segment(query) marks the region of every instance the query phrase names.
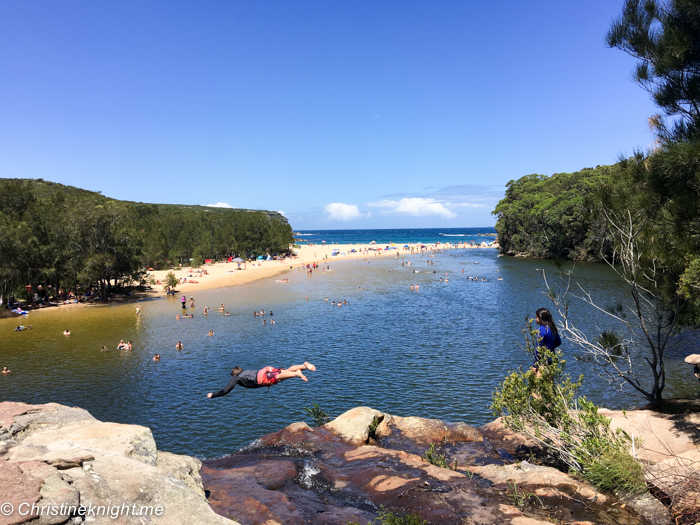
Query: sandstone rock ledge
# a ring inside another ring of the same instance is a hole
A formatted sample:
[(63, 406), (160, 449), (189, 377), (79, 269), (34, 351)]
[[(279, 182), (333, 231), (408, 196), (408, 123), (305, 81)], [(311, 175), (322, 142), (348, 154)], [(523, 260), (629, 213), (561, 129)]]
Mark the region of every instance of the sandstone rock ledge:
[[(315, 523), (326, 525), (343, 525), (355, 520), (363, 525), (373, 520), (382, 508), (401, 514), (417, 513), (431, 524), (468, 524), (544, 525), (552, 522), (583, 525), (598, 523), (635, 525), (649, 522), (621, 502), (599, 493), (592, 487), (550, 467), (514, 461), (501, 442), (484, 437), (482, 432), (463, 423), (449, 423), (423, 418), (394, 416), (366, 407), (357, 407), (322, 427), (311, 428), (305, 423), (295, 423), (280, 431), (265, 436), (231, 456), (205, 462), (200, 473), (214, 510), (222, 515), (235, 517), (243, 525), (289, 525)], [(438, 443), (437, 452), (450, 458), (450, 469), (434, 466), (420, 457), (431, 443)], [(513, 497), (513, 486), (521, 498)]]
[[(12, 525), (28, 522), (33, 525), (76, 524), (118, 524), (219, 525), (236, 523), (213, 512), (205, 497), (199, 472), (201, 463), (193, 458), (158, 451), (150, 429), (140, 426), (100, 422), (84, 410), (55, 404), (35, 405), (3, 401), (0, 405), (0, 504), (12, 504), (13, 512), (5, 516), (8, 507), (3, 507), (0, 516), (0, 525)], [(48, 510), (42, 515), (30, 512), (32, 504), (45, 509), (57, 509), (53, 514)], [(79, 512), (70, 514), (67, 509), (85, 507), (85, 517)], [(94, 510), (101, 505), (105, 510)], [(158, 516), (158, 505), (162, 510)]]

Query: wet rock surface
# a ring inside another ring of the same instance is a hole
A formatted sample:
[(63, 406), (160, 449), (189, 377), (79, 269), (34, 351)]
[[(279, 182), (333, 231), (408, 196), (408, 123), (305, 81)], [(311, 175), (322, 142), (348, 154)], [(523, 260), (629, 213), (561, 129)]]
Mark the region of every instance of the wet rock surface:
[[(513, 463), (512, 442), (501, 441), (495, 428), (484, 433), (463, 423), (452, 424), (428, 419), (399, 417), (363, 407), (348, 412), (327, 425), (313, 429), (304, 423), (296, 423), (278, 432), (267, 435), (231, 456), (204, 462), (201, 473), (204, 486), (213, 509), (223, 516), (234, 518), (244, 525), (315, 523), (333, 525), (356, 521), (364, 525), (377, 517), (382, 508), (400, 515), (418, 513), (422, 519), (435, 524), (527, 524), (551, 523), (553, 518), (565, 523), (643, 524), (645, 520), (613, 498), (599, 493), (592, 487), (552, 468), (522, 463)], [(435, 454), (445, 454), (449, 468), (432, 465), (421, 457), (432, 442), (436, 444)]]
[[(200, 462), (194, 458), (159, 452), (149, 429), (141, 426), (100, 422), (84, 410), (55, 404), (37, 405), (3, 402), (0, 407), (0, 503), (11, 503), (13, 511), (6, 514), (7, 506), (0, 516), (0, 525), (12, 525), (28, 522), (36, 525), (89, 523), (94, 524), (205, 524), (220, 525), (233, 522), (213, 513), (205, 498), (199, 475)], [(89, 512), (90, 507), (101, 507), (105, 510)], [(32, 512), (32, 503), (44, 511)], [(157, 505), (163, 508), (161, 515), (155, 514)], [(79, 515), (81, 506), (85, 509), (84, 516)], [(129, 512), (124, 512), (123, 505), (129, 507)], [(113, 509), (119, 505), (119, 513)]]

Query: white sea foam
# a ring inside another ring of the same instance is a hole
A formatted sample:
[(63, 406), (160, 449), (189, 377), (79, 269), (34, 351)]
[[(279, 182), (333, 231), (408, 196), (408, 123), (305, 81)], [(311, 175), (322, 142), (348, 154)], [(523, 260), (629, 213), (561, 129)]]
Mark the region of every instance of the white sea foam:
[(459, 237), (464, 237), (467, 235), (465, 234), (451, 234), (439, 233), (438, 235), (442, 236)]

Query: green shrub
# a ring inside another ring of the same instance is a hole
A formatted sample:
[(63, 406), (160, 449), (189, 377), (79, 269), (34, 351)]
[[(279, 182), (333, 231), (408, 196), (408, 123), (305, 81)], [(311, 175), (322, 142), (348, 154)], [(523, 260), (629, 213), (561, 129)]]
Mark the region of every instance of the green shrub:
[[(517, 432), (522, 432), (553, 452), (559, 459), (601, 489), (614, 489), (636, 492), (644, 483), (640, 465), (628, 453), (631, 437), (620, 429), (613, 431), (610, 427), (610, 420), (598, 412), (598, 407), (584, 397), (575, 397), (582, 383), (583, 375), (575, 383), (563, 373), (565, 362), (558, 351), (550, 352), (544, 350), (552, 364), (541, 366), (538, 374), (532, 370), (511, 372), (494, 393), (491, 408), (495, 416), (501, 416), (505, 426)], [(529, 322), (524, 331), (527, 351), (533, 353), (536, 346), (536, 332)]]
[[(424, 520), (416, 513), (405, 515), (400, 515), (382, 508), (378, 517), (366, 525), (428, 525), (428, 521)], [(348, 525), (362, 525), (357, 521), (348, 522)]]
[(647, 488), (642, 467), (630, 454), (623, 450), (612, 448), (588, 464), (583, 474), (585, 479), (602, 490), (617, 491), (627, 494), (636, 494), (644, 492)]
[(170, 287), (174, 290), (178, 283), (178, 280), (174, 273), (175, 272), (170, 271), (166, 275), (164, 279), (163, 286), (165, 288)]
[(306, 413), (313, 419), (314, 423), (314, 427), (318, 427), (323, 425), (329, 422), (331, 418), (328, 415), (319, 405), (318, 403), (312, 403), (314, 405), (305, 407)]

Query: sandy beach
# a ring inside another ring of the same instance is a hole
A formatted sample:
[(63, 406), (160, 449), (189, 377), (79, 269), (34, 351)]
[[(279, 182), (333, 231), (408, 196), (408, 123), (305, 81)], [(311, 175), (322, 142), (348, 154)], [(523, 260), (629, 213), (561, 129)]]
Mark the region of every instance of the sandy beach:
[[(421, 244), (394, 246), (390, 250), (385, 249), (392, 245), (379, 243), (375, 245), (361, 244), (303, 245), (295, 250), (296, 256), (280, 260), (264, 260), (240, 264), (240, 271), (238, 263), (228, 262), (205, 264), (198, 268), (183, 267), (182, 269), (150, 271), (149, 276), (155, 278), (156, 284), (152, 286), (156, 293), (165, 293), (162, 283), (168, 271), (172, 271), (178, 279), (186, 278), (188, 282), (177, 285), (176, 290), (185, 294), (200, 290), (205, 290), (248, 283), (260, 279), (278, 276), (291, 269), (295, 269), (302, 265), (317, 263), (327, 263), (332, 264), (339, 261), (362, 258), (387, 257), (400, 257), (421, 252)], [(469, 244), (430, 244), (424, 245), (424, 251), (464, 248), (468, 248)], [(206, 275), (198, 270), (206, 270)], [(338, 255), (332, 255), (337, 251)]]

